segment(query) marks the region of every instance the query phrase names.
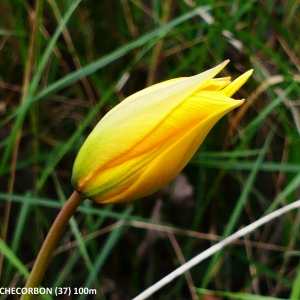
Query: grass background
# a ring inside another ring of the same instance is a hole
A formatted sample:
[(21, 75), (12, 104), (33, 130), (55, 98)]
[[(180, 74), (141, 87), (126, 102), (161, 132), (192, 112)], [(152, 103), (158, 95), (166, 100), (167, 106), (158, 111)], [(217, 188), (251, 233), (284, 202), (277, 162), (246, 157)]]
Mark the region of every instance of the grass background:
[[(24, 286), (28, 272), (59, 209), (72, 192), (70, 179), (73, 161), (86, 136), (106, 112), (127, 96), (156, 82), (176, 77), (193, 75), (210, 68), (228, 58), (232, 61), (221, 74), (235, 78), (247, 70), (254, 68), (254, 75), (234, 97), (247, 99), (245, 104), (222, 119), (213, 129), (195, 156), (183, 172), (186, 180), (176, 181), (163, 191), (137, 202), (103, 206), (86, 201), (79, 209), (64, 235), (43, 281), (45, 287), (65, 286), (96, 289), (97, 295), (73, 295), (71, 299), (130, 299), (192, 257), (206, 249), (218, 240), (281, 206), (300, 198), (300, 139), (299, 98), (300, 4), (297, 0), (257, 1), (134, 0), (70, 1), (42, 1), (1, 0), (0, 5), (0, 60), (1, 64), (0, 87), (0, 225), (1, 229), (0, 250), (0, 287)], [(203, 299), (207, 300), (232, 299), (300, 299), (299, 230), (300, 214), (291, 212), (200, 264), (155, 294), (152, 299)]]

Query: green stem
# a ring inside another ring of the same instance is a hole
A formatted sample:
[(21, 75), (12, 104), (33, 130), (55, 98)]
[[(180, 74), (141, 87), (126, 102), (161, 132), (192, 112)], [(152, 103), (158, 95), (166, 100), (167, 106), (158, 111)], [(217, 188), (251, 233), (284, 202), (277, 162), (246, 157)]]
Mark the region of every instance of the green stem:
[[(52, 257), (53, 252), (59, 241), (70, 218), (71, 218), (78, 207), (84, 200), (75, 190), (62, 208), (54, 222), (46, 238), (38, 255), (30, 275), (28, 279), (26, 284), (26, 288), (30, 288), (39, 287), (41, 283), (43, 277)], [(23, 294), (20, 300), (27, 300), (32, 299), (36, 295), (28, 294)]]

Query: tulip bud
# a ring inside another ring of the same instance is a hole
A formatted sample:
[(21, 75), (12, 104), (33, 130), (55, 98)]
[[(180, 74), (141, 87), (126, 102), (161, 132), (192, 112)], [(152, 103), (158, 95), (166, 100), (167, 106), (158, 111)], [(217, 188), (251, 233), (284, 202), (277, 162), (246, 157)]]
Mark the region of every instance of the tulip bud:
[(230, 97), (245, 83), (252, 73), (252, 69), (231, 82), (230, 77), (214, 78), (226, 65), (230, 61), (226, 61), (216, 67), (192, 77), (172, 79), (149, 87), (128, 97), (104, 116), (87, 138), (78, 154), (73, 167), (72, 182), (75, 189), (84, 197), (99, 203), (108, 203), (133, 200), (149, 195), (160, 189), (176, 176), (190, 160), (208, 133), (217, 121), (228, 112), (242, 104), (245, 100), (235, 100)]

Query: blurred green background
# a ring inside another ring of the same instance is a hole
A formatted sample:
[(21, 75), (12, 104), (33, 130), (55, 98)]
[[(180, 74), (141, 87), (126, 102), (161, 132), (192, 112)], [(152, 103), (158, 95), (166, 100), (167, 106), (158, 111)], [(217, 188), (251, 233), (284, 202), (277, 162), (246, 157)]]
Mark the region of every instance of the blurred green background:
[[(237, 99), (246, 98), (245, 104), (225, 117), (216, 125), (180, 177), (161, 191), (144, 199), (130, 203), (102, 206), (86, 201), (79, 209), (63, 237), (42, 283), (43, 287), (86, 287), (86, 293), (60, 299), (130, 299), (186, 261), (211, 246), (221, 238), (258, 219), (263, 215), (300, 198), (300, 115), (300, 75), (300, 2), (295, 0), (242, 1), (148, 0), (54, 1), (0, 0), (0, 60), (1, 64), (0, 87), (0, 253), (0, 287), (24, 286), (28, 272), (59, 209), (72, 192), (70, 179), (74, 158), (87, 135), (106, 112), (129, 95), (145, 87), (170, 78), (193, 75), (215, 66), (226, 59), (232, 60), (221, 75), (235, 78), (249, 69), (254, 69), (254, 76), (233, 96)], [(206, 260), (155, 294), (152, 299), (300, 299), (299, 228), (300, 214), (292, 211), (222, 251), (214, 257)], [(98, 295), (92, 295), (95, 288)]]

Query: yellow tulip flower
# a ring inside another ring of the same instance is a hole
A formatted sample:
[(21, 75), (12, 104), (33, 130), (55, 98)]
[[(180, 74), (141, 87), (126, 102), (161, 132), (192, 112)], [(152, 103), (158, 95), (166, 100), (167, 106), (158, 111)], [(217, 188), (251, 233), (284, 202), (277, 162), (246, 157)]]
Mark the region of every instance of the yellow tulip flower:
[(226, 65), (230, 61), (225, 61), (216, 67), (192, 77), (172, 79), (149, 87), (128, 97), (103, 117), (88, 137), (79, 152), (74, 164), (72, 178), (73, 187), (84, 197), (99, 203), (108, 203), (133, 200), (149, 195), (160, 189), (176, 176), (187, 164), (215, 123), (228, 112), (242, 104), (245, 100), (235, 100), (230, 97), (245, 83), (252, 73), (252, 69), (231, 82), (230, 77), (214, 78)]

